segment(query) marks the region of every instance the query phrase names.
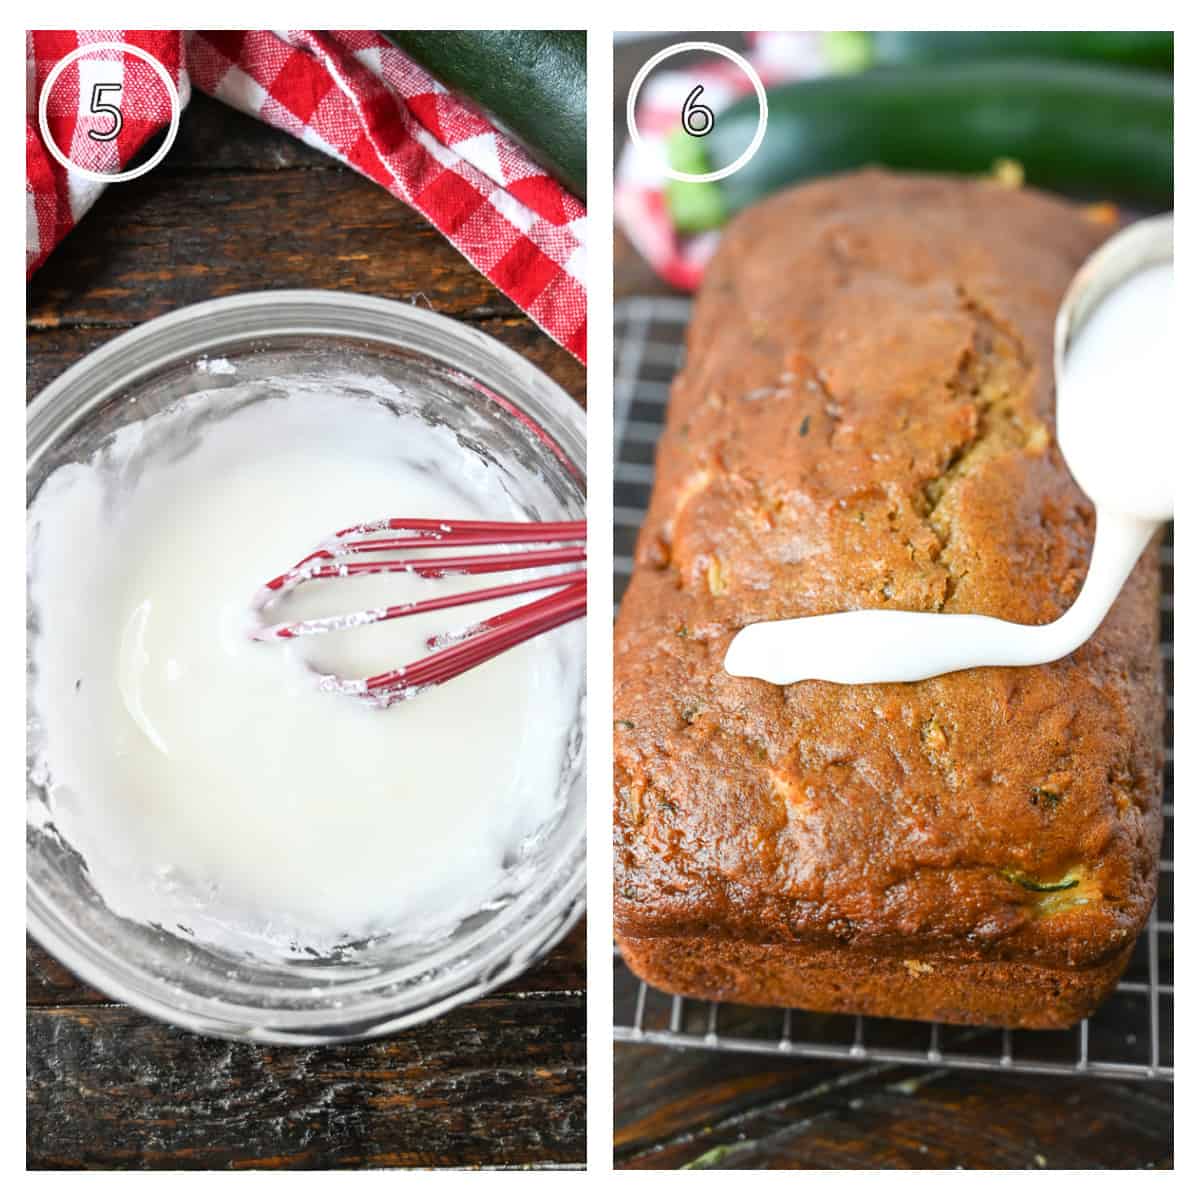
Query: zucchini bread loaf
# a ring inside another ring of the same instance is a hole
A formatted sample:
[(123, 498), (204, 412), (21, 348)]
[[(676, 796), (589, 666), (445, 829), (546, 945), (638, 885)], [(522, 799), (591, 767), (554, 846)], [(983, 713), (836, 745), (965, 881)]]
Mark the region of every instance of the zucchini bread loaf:
[(1065, 1027), (1091, 1012), (1118, 980), (1154, 900), (1161, 829), (1162, 687), (1158, 643), (1157, 546), (1148, 550), (1098, 633), (1072, 656), (1042, 667), (973, 669), (910, 684), (847, 686), (811, 681), (785, 687), (727, 675), (721, 665), (732, 635), (750, 622), (864, 608), (978, 613), (1029, 624), (1051, 622), (1072, 604), (1087, 571), (1094, 525), (1092, 508), (1068, 473), (1055, 442), (1051, 326), (1070, 277), (1112, 226), (1058, 199), (984, 182), (864, 172), (799, 187), (746, 211), (727, 230), (699, 297), (658, 454), (656, 483), (615, 632), (615, 915), (618, 943), (633, 971), (659, 988), (702, 998), (916, 1019), (1040, 1028)]

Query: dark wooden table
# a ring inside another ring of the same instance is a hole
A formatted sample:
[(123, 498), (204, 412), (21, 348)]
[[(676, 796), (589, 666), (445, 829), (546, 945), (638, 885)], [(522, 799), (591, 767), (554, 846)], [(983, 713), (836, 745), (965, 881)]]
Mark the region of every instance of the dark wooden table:
[[(501, 990), (395, 1039), (310, 1049), (250, 1046), (199, 1037), (167, 1027), (86, 987), (32, 942), (27, 951), (27, 1165), (31, 1168), (123, 1168), (553, 1166), (582, 1164), (585, 1151), (585, 927), (583, 922), (545, 961)], [(248, 290), (296, 287), (338, 288), (414, 302), (476, 325), (537, 364), (583, 404), (585, 370), (520, 312), (423, 220), (380, 188), (304, 145), (198, 94), (184, 115), (178, 140), (163, 164), (137, 181), (112, 186), (33, 279), (28, 294), (28, 383), (31, 396), (72, 363), (122, 330), (191, 302)]]
[[(1170, 1084), (1008, 1075), (806, 1060), (617, 1044), (614, 1051), (615, 1159), (618, 1169), (721, 1168), (866, 1169), (893, 1168), (1089, 1169), (1170, 1168), (1173, 1163), (1173, 1090)], [(614, 129), (617, 148), (625, 141), (624, 97), (638, 67), (658, 49), (681, 40), (707, 40), (742, 46), (737, 35), (665, 35), (615, 49)], [(614, 247), (616, 297), (669, 293), (619, 232)], [(632, 1011), (625, 997), (617, 1011)]]
[[(1162, 1083), (1128, 1083), (1089, 1078), (962, 1071), (926, 1066), (819, 1060), (619, 1044), (614, 1051), (616, 1166), (629, 1169), (719, 1168), (724, 1169), (1139, 1169), (1172, 1167), (1172, 1087)], [(631, 1014), (635, 987), (627, 970), (617, 975), (617, 1012)], [(947, 1046), (954, 1032), (942, 1031)]]

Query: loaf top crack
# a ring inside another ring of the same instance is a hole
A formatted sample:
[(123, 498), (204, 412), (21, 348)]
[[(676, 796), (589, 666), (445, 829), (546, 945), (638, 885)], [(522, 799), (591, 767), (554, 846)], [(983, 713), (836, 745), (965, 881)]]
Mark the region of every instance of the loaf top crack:
[(721, 666), (731, 636), (750, 622), (866, 608), (985, 614), (1027, 624), (1053, 621), (1074, 601), (1088, 568), (1094, 511), (1071, 477), (1055, 444), (1051, 330), (1060, 297), (1085, 256), (1113, 231), (1112, 216), (997, 183), (861, 172), (786, 191), (744, 213), (727, 229), (699, 296), (658, 453), (654, 491), (615, 633), (616, 931), (628, 937), (695, 936), (1019, 959), (1063, 966), (1100, 963), (1127, 949), (1153, 904), (1160, 825), (1162, 690), (1157, 640), (1157, 545), (1148, 550), (1099, 632), (1074, 655), (1045, 667), (973, 669), (911, 684), (846, 686), (810, 681), (784, 687), (727, 676)]

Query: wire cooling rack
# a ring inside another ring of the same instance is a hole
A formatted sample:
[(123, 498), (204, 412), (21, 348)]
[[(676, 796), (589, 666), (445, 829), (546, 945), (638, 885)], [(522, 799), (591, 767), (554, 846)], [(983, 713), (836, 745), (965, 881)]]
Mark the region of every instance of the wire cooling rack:
[[(1162, 650), (1167, 683), (1165, 822), (1158, 902), (1117, 990), (1094, 1016), (1068, 1031), (1043, 1032), (1000, 1030), (841, 1016), (690, 1000), (661, 993), (636, 979), (615, 953), (615, 1038), (619, 1041), (761, 1054), (1048, 1074), (1173, 1080), (1173, 546), (1163, 546)], [(689, 317), (690, 301), (676, 298), (632, 298), (615, 305), (615, 387), (614, 548), (615, 596), (619, 600), (631, 574), (634, 543), (646, 509), (654, 472), (654, 451), (664, 423), (668, 388), (683, 359), (682, 333)]]

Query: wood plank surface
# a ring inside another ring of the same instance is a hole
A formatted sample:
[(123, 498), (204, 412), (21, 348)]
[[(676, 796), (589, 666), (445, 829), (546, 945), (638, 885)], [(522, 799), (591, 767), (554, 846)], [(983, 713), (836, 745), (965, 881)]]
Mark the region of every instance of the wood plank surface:
[[(305, 1049), (241, 1045), (184, 1033), (111, 1001), (81, 982), (32, 941), (27, 946), (27, 1166), (34, 1169), (430, 1167), (579, 1166), (585, 1151), (585, 921), (546, 959), (494, 994), (393, 1039)], [(127, 328), (191, 302), (261, 288), (339, 288), (413, 302), (475, 325), (534, 362), (583, 404), (585, 370), (488, 282), (425, 221), (379, 188), (312, 149), (200, 94), (184, 113), (179, 139), (162, 165), (138, 181), (111, 186), (32, 280), (28, 293), (28, 388), (30, 397), (88, 352)]]
[(584, 922), (548, 960), (497, 992), (395, 1038), (314, 1048), (252, 1046), (184, 1033), (109, 1000), (77, 982), (41, 950), (31, 945), (27, 1018), (27, 1134), (30, 1168), (296, 1168), (579, 1164), (585, 1133)]
[(616, 1052), (617, 1165), (624, 1169), (1171, 1169), (1172, 1089), (1158, 1085), (1134, 1086), (1093, 1079), (1047, 1078), (868, 1064), (859, 1066), (621, 1045)]

